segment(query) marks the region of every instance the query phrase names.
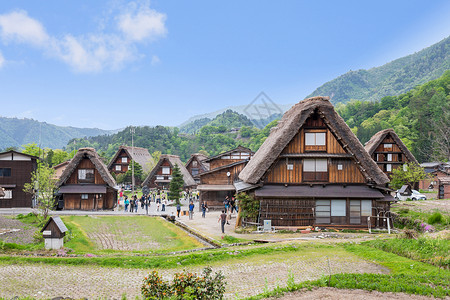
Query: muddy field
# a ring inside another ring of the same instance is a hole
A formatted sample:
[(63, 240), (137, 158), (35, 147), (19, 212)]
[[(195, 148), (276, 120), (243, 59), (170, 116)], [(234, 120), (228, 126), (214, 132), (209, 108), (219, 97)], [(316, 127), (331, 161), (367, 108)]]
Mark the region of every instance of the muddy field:
[[(102, 298), (111, 298), (118, 299), (125, 293), (129, 299), (140, 295), (140, 287), (143, 278), (152, 270), (138, 269), (107, 268), (74, 266), (26, 265), (0, 265), (0, 295), (7, 298), (12, 298), (16, 296), (30, 296), (38, 298), (51, 298), (60, 296), (64, 297), (97, 299)], [(227, 299), (233, 299), (236, 295), (245, 296), (260, 293), (266, 288), (272, 289), (278, 285), (285, 287), (289, 273), (293, 274), (296, 282), (315, 279), (327, 274), (354, 272), (361, 273), (385, 273), (389, 271), (383, 267), (362, 260), (355, 257), (338, 255), (329, 258), (298, 255), (271, 256), (268, 260), (239, 261), (223, 265), (213, 265), (214, 272), (220, 270), (224, 273), (227, 283)], [(165, 279), (170, 279), (173, 273), (183, 271), (179, 270), (159, 270)], [(201, 268), (189, 268), (188, 271), (201, 273)]]

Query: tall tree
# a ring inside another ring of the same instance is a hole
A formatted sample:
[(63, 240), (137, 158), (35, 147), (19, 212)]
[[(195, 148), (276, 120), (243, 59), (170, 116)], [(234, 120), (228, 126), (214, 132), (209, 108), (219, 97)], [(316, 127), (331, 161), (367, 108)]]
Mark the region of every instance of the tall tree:
[(177, 204), (179, 204), (180, 194), (182, 190), (184, 183), (183, 177), (181, 173), (180, 169), (176, 163), (172, 169), (172, 179), (170, 183), (169, 188), (170, 193), (169, 198), (171, 200), (175, 200)]
[(427, 179), (427, 175), (422, 167), (415, 162), (405, 164), (404, 168), (398, 168), (393, 170), (393, 174), (391, 179), (390, 186), (395, 189), (400, 189), (403, 185), (407, 184), (414, 189), (415, 184), (421, 180)]

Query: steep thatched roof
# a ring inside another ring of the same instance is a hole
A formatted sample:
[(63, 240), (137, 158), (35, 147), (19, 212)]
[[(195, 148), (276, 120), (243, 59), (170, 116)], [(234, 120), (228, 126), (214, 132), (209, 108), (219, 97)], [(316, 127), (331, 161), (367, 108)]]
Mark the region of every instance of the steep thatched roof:
[(82, 159), (87, 158), (92, 162), (104, 181), (105, 181), (107, 185), (113, 188), (117, 185), (114, 179), (103, 162), (99, 156), (96, 152), (94, 148), (81, 148), (72, 159), (65, 169), (57, 183), (57, 187), (61, 187), (69, 178), (76, 169)]
[(288, 111), (284, 115), (276, 127), (272, 128), (271, 132), (269, 136), (246, 166), (240, 173), (239, 178), (247, 183), (254, 184), (258, 183), (266, 172), (279, 156), (283, 150), (299, 131), (308, 117), (312, 115), (315, 111), (319, 114), (332, 132), (341, 139), (340, 142), (349, 154), (355, 159), (360, 170), (368, 181), (381, 185), (389, 182), (388, 177), (384, 174), (370, 157), (362, 145), (342, 118), (336, 112), (328, 97), (314, 97), (304, 100), (296, 104)]
[(381, 131), (380, 131), (373, 136), (365, 145), (365, 150), (370, 154), (368, 155), (372, 155), (376, 149), (380, 144), (386, 137), (388, 135), (392, 137), (392, 138), (399, 147), (403, 153), (411, 163), (412, 162), (418, 163), (416, 159), (413, 155), (404, 144), (398, 136), (393, 129), (386, 129)]
[(185, 165), (186, 167), (186, 169), (189, 165), (194, 159), (198, 161), (199, 165), (200, 168), (205, 172), (209, 170), (209, 163), (203, 161), (209, 158), (205, 155), (201, 153), (194, 153), (193, 155), (192, 153), (190, 158)]
[(204, 162), (209, 162), (216, 159), (221, 157), (224, 156), (228, 155), (234, 152), (248, 152), (252, 154), (254, 154), (254, 152), (250, 149), (239, 145), (239, 146), (233, 149), (219, 154), (215, 156), (213, 156), (204, 160)]
[(111, 169), (113, 164), (117, 159), (121, 151), (124, 150), (126, 153), (128, 157), (129, 157), (140, 165), (145, 173), (147, 173), (152, 169), (150, 168), (154, 165), (154, 161), (153, 158), (149, 152), (146, 148), (136, 147), (124, 146), (120, 146), (114, 157), (112, 159), (108, 165), (108, 169)]
[(162, 154), (157, 164), (156, 165), (149, 174), (142, 184), (142, 186), (145, 186), (149, 184), (152, 177), (153, 178), (154, 177), (162, 164), (164, 160), (168, 160), (171, 166), (178, 165), (183, 176), (183, 181), (184, 179), (185, 186), (193, 186), (197, 185), (195, 181), (182, 162), (179, 157), (179, 156), (174, 155)]

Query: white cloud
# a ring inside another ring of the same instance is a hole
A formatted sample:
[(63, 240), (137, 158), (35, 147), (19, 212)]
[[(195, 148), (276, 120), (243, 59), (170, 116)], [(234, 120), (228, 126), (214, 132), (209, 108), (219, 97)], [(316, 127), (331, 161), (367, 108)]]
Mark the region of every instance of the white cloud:
[(5, 60), (1, 52), (0, 53), (0, 70), (2, 68), (5, 62)]
[[(0, 15), (0, 35), (4, 42), (15, 42), (29, 44), (37, 47), (49, 56), (54, 57), (66, 63), (76, 72), (100, 72), (105, 69), (114, 70), (121, 69), (125, 64), (144, 56), (139, 53), (137, 45), (148, 41), (153, 41), (166, 35), (167, 31), (165, 24), (166, 15), (149, 8), (149, 2), (144, 5), (138, 5), (132, 1), (122, 14), (115, 18), (116, 25), (113, 29), (119, 29), (119, 31), (105, 32), (106, 28), (102, 26), (102, 32), (77, 36), (67, 34), (60, 38), (53, 37), (48, 35), (43, 25), (38, 21), (28, 16), (26, 11), (17, 11), (6, 14)], [(155, 55), (152, 59), (152, 64), (159, 62), (159, 58)]]
[(128, 7), (128, 11), (118, 17), (118, 26), (127, 39), (135, 41), (153, 40), (159, 37), (164, 37), (167, 32), (165, 25), (166, 15), (150, 8), (145, 6), (138, 6), (133, 3)]
[(16, 11), (8, 14), (0, 15), (0, 22), (1, 34), (2, 38), (6, 41), (15, 41), (25, 43), (29, 43), (37, 46), (41, 46), (49, 40), (49, 37), (41, 23), (32, 18), (29, 17), (25, 11)]
[(153, 54), (151, 61), (151, 65), (156, 65), (160, 63), (160, 60), (158, 56), (154, 55)]

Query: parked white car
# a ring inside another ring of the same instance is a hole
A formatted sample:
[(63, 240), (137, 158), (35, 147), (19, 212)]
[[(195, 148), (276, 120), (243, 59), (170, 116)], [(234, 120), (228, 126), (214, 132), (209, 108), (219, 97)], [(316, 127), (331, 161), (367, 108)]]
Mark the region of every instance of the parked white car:
[(407, 195), (399, 195), (401, 194), (397, 191), (396, 190), (395, 199), (399, 200), (404, 201), (409, 198), (410, 199), (415, 200), (413, 201), (420, 200), (426, 200), (426, 196), (422, 194), (416, 190), (412, 189), (411, 192), (412, 192), (411, 195), (405, 196)]

